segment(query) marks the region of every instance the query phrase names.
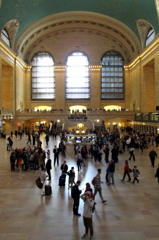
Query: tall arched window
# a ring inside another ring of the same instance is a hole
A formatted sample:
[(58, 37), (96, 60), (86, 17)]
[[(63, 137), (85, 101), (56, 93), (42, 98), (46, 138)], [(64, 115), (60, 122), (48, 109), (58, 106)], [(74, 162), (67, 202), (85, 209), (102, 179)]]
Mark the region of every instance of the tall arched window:
[(147, 34), (146, 39), (145, 45), (147, 46), (147, 45), (151, 43), (149, 42), (152, 42), (154, 40), (155, 36), (155, 32), (153, 28), (150, 28)]
[(10, 48), (11, 46), (9, 36), (7, 31), (5, 30), (7, 29), (3, 29), (1, 33), (1, 38)]
[(102, 66), (101, 73), (101, 99), (124, 99), (124, 62), (122, 57), (119, 53), (114, 51), (109, 51), (111, 52), (107, 52), (102, 58), (101, 62)]
[(89, 99), (90, 97), (90, 86), (89, 67), (88, 57), (81, 52), (75, 52), (68, 56), (66, 66), (67, 66), (66, 79), (66, 99)]
[(54, 68), (54, 63), (53, 59), (51, 55), (45, 52), (40, 52), (34, 56), (31, 63), (32, 67), (32, 83), (31, 87), (32, 95), (32, 100), (46, 100), (55, 99), (55, 87)]

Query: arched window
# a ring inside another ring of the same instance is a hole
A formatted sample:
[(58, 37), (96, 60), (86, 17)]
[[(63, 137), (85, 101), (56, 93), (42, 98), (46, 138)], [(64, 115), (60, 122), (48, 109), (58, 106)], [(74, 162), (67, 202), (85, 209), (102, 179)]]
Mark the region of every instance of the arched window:
[(150, 28), (148, 32), (146, 37), (146, 41), (145, 45), (147, 46), (147, 45), (151, 43), (149, 42), (152, 42), (154, 40), (155, 36), (155, 32), (153, 28)]
[(66, 79), (66, 99), (89, 99), (90, 97), (90, 86), (89, 67), (88, 57), (81, 52), (75, 52), (68, 56), (66, 66), (67, 66)]
[(40, 52), (34, 56), (31, 63), (32, 67), (32, 81), (31, 88), (32, 100), (46, 100), (55, 99), (55, 88), (54, 69), (54, 63), (53, 59), (51, 55), (45, 52)]
[(101, 62), (102, 66), (101, 73), (101, 99), (124, 99), (124, 62), (122, 57), (119, 53), (114, 51), (109, 51), (111, 52), (107, 52), (102, 58)]
[(4, 28), (1, 33), (1, 38), (10, 48), (11, 46), (10, 41), (8, 33)]

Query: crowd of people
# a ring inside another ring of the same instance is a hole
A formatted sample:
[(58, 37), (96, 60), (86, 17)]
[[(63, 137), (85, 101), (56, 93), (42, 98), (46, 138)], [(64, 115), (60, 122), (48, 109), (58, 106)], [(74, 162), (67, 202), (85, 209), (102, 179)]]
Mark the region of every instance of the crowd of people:
[[(77, 166), (77, 171), (82, 171), (82, 168), (87, 167), (88, 158), (92, 161), (101, 163), (102, 159), (106, 162), (106, 172), (105, 179), (108, 186), (115, 184), (114, 176), (116, 165), (119, 162), (118, 155), (127, 151), (129, 154), (129, 158), (125, 160), (122, 182), (128, 177), (127, 181), (132, 183), (139, 182), (140, 171), (135, 163), (133, 169), (130, 169), (129, 164), (130, 160), (137, 161), (135, 155), (135, 151), (139, 151), (142, 155), (145, 148), (151, 147), (149, 154), (152, 167), (155, 167), (155, 160), (157, 157), (157, 153), (153, 148), (159, 144), (159, 137), (153, 134), (147, 137), (145, 133), (140, 133), (137, 131), (130, 130), (120, 135), (118, 130), (116, 130), (111, 133), (101, 131), (96, 131), (96, 140), (94, 144), (82, 145), (74, 142), (73, 149)], [(53, 166), (59, 167), (59, 154), (65, 159), (66, 155), (65, 132), (61, 132), (60, 136), (61, 140), (58, 146), (56, 144), (51, 150), (53, 153), (53, 160), (50, 159), (50, 150), (45, 151), (42, 147), (39, 134), (35, 132), (36, 138), (36, 146), (33, 144), (32, 146), (28, 145), (25, 147), (20, 149), (16, 148), (15, 149), (9, 148), (11, 152), (10, 157), (11, 171), (15, 171), (17, 169), (18, 171), (37, 170), (41, 169), (40, 178), (43, 185), (40, 195), (45, 196), (45, 184), (47, 177), (50, 182), (51, 180), (51, 170)], [(81, 215), (78, 210), (80, 198), (84, 201), (84, 205), (83, 220), (85, 228), (85, 232), (82, 238), (88, 237), (88, 232), (90, 229), (90, 240), (91, 240), (93, 236), (92, 213), (96, 203), (95, 200), (96, 195), (98, 192), (103, 204), (107, 201), (103, 197), (101, 183), (103, 182), (100, 177), (102, 169), (98, 169), (96, 176), (93, 177), (91, 182), (92, 183), (87, 182), (85, 191), (83, 194), (79, 188), (81, 182), (79, 180), (75, 182), (75, 171), (74, 167), (68, 168), (67, 162), (65, 160), (60, 167), (62, 175), (68, 176), (68, 188), (71, 188), (71, 195), (73, 199), (73, 213), (76, 217)], [(158, 180), (159, 184), (159, 164), (155, 176)], [(45, 138), (47, 147), (50, 136), (46, 134)], [(7, 139), (9, 145), (9, 140), (13, 137), (9, 137)], [(94, 186), (94, 191), (91, 187), (91, 184)], [(28, 143), (30, 143), (28, 136)], [(64, 180), (64, 187), (65, 185), (65, 178)]]

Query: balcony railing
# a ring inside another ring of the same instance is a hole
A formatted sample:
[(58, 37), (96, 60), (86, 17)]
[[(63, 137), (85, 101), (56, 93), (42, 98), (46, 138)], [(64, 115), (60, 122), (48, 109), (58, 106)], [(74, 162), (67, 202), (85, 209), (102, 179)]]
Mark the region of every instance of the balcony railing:
[(142, 122), (154, 122), (158, 123), (159, 121), (159, 113), (157, 112), (153, 113), (139, 113), (135, 114), (135, 121)]

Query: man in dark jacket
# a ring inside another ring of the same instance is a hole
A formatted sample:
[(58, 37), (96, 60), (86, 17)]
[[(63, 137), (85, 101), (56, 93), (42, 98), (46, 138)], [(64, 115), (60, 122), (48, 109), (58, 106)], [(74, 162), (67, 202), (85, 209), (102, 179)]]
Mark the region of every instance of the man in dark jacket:
[(152, 167), (154, 167), (155, 159), (156, 157), (157, 159), (157, 155), (156, 151), (153, 150), (155, 149), (152, 149), (149, 154), (149, 155), (151, 162)]
[(110, 161), (110, 162), (108, 174), (108, 185), (110, 185), (111, 184), (110, 180), (111, 181), (112, 178), (112, 184), (115, 184), (114, 183), (114, 176), (115, 168), (115, 164), (113, 160)]
[(82, 215), (78, 213), (79, 203), (80, 195), (82, 191), (78, 188), (81, 182), (79, 181), (75, 182), (77, 183), (72, 187), (71, 195), (74, 201), (73, 208), (73, 214), (77, 216), (81, 216)]
[(46, 164), (46, 168), (48, 176), (49, 177), (48, 180), (51, 180), (51, 171), (50, 173), (51, 169), (52, 169), (50, 156), (48, 156), (47, 159), (48, 159)]
[(54, 156), (54, 167), (57, 160), (57, 165), (59, 165), (59, 147), (58, 149), (56, 145), (55, 145), (53, 150)]

